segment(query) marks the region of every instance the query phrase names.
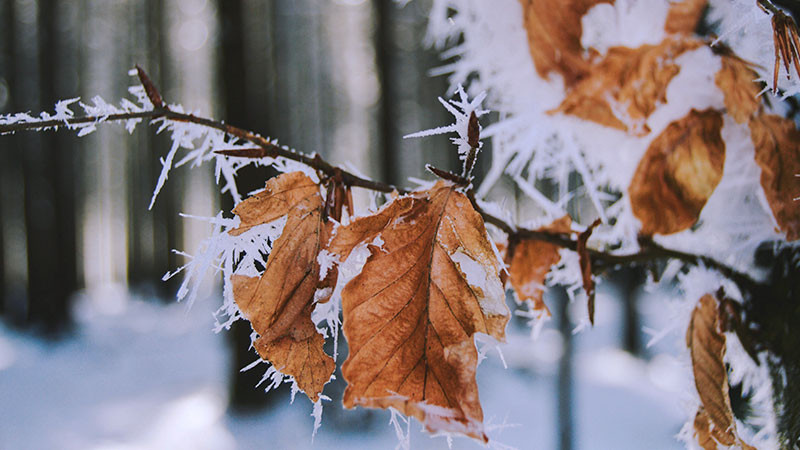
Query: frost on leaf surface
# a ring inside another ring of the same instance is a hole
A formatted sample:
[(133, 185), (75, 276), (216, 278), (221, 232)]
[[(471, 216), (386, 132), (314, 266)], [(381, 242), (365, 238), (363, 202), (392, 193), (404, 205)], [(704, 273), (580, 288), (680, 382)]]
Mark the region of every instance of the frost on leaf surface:
[(253, 227), (287, 217), (283, 232), (274, 243), (263, 273), (257, 277), (233, 275), (232, 279), (234, 299), (240, 310), (260, 336), (255, 341), (255, 347), (261, 357), (270, 361), (277, 370), (294, 378), (299, 388), (315, 402), (334, 370), (335, 362), (323, 351), (324, 337), (317, 330), (311, 319), (311, 314), (317, 301), (327, 301), (327, 298), (314, 298), (317, 290), (335, 285), (336, 269), (330, 270), (324, 279), (320, 280), (319, 254), (329, 240), (333, 225), (323, 217), (323, 199), (318, 185), (303, 173), (291, 172), (269, 180), (265, 189), (239, 204), (233, 211), (241, 220), (240, 226), (229, 233), (236, 235), (245, 232)]
[(430, 189), (395, 199), (375, 215), (364, 217), (338, 229), (329, 249), (344, 261), (355, 246), (380, 236), (383, 246), (368, 245), (370, 254), (361, 272), (346, 285), (342, 291), (343, 329), (351, 351), (343, 366), (343, 374), (348, 384), (344, 397), (345, 407), (359, 406), (396, 409), (421, 421), (430, 431), (462, 433), (487, 442), (475, 378), (478, 356), (473, 337), (478, 332), (503, 341), (509, 315), (500, 281), (501, 266), (490, 244), (482, 218), (472, 207), (468, 199), (449, 182), (439, 181)]
[(671, 81), (681, 70), (675, 59), (682, 54), (701, 46), (702, 42), (694, 39), (669, 37), (658, 45), (645, 44), (637, 48), (631, 48), (620, 46), (610, 48), (604, 58), (592, 67), (591, 74), (576, 85), (556, 111), (565, 113), (609, 127), (636, 133), (649, 132), (647, 125), (641, 125), (655, 110), (657, 105), (666, 102), (667, 89)]

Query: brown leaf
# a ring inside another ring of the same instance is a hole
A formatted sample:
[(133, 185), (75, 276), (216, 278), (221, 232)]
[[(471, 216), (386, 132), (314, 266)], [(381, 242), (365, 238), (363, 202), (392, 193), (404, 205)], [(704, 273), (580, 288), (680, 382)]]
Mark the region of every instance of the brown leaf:
[[(699, 301), (693, 312), (687, 332), (687, 345), (690, 349), (695, 383), (708, 423), (712, 426), (711, 435), (720, 444), (731, 446), (737, 441), (735, 424), (730, 402), (727, 374), (723, 359), (726, 347), (726, 339), (719, 326), (718, 301), (710, 294), (706, 294)], [(699, 420), (695, 418), (696, 428)]]
[(561, 0), (557, 1), (539, 0), (520, 0), (523, 8), (524, 22), (528, 37), (531, 55), (538, 74), (543, 78), (547, 78), (552, 71), (563, 75), (565, 85), (570, 86), (589, 73), (590, 63), (584, 56), (584, 49), (581, 44), (582, 28), (581, 18), (590, 8), (599, 3), (614, 3), (614, 0)]
[[(609, 49), (603, 60), (592, 66), (590, 74), (579, 82), (568, 94), (560, 106), (550, 113), (560, 112), (624, 131), (639, 132), (638, 130), (629, 130), (627, 123), (644, 121), (655, 109), (658, 103), (666, 103), (666, 93), (669, 83), (681, 70), (674, 60), (683, 53), (697, 48), (703, 45), (701, 41), (684, 37), (669, 37), (658, 45), (643, 45), (635, 49), (624, 47), (613, 47)], [(641, 131), (646, 134), (650, 130), (644, 124)]]
[[(505, 258), (509, 268), (509, 280), (520, 302), (531, 301), (534, 311), (544, 311), (550, 316), (549, 309), (543, 300), (545, 278), (551, 267), (559, 262), (561, 258), (559, 252), (560, 247), (554, 244), (532, 239), (523, 239), (513, 245), (513, 253), (507, 254)], [(551, 224), (536, 230), (560, 233), (569, 233), (571, 221), (570, 216), (564, 216)]]
[(708, 4), (708, 0), (681, 0), (683, 1), (672, 2), (670, 6), (665, 24), (665, 31), (668, 33), (683, 34), (692, 34), (695, 30)]
[(587, 242), (593, 231), (593, 229), (601, 223), (601, 219), (596, 219), (588, 228), (579, 234), (577, 241), (576, 251), (579, 257), (583, 286), (588, 298), (587, 306), (590, 323), (594, 326), (595, 298), (595, 284), (592, 275), (592, 268), (590, 255), (586, 246)]
[[(325, 383), (330, 379), (335, 367), (334, 360), (323, 351), (324, 339), (310, 319), (317, 289), (335, 285), (335, 272), (330, 273), (322, 283), (319, 279), (320, 269), (317, 257), (328, 241), (333, 225), (323, 220), (323, 201), (318, 185), (300, 171), (281, 175), (268, 181), (265, 189), (239, 204), (233, 211), (241, 220), (241, 225), (230, 234), (238, 235), (256, 226), (287, 216), (287, 222), (281, 235), (275, 240), (264, 271), (260, 277), (237, 275), (232, 276), (234, 298), (239, 308), (260, 336), (255, 342), (255, 347), (261, 357), (268, 360), (282, 373), (293, 376), (298, 386), (313, 401), (317, 401)], [(328, 298), (317, 299), (324, 302)]]
[(717, 450), (717, 442), (711, 437), (711, 424), (705, 409), (701, 406), (698, 410), (695, 417), (694, 422), (695, 436), (700, 447), (706, 450)]
[(634, 214), (642, 223), (642, 233), (646, 235), (675, 233), (691, 227), (696, 221), (703, 207), (721, 179), (725, 156), (725, 146), (720, 133), (723, 121), (721, 113), (714, 110), (699, 111), (692, 109), (687, 116), (668, 125), (662, 133), (653, 140), (638, 166), (629, 187), (630, 198)]
[(800, 201), (794, 200), (800, 196), (800, 177), (795, 176), (800, 173), (800, 132), (793, 121), (776, 115), (762, 115), (750, 120), (751, 139), (755, 147), (755, 159), (761, 170), (761, 183), (774, 216), (782, 231), (786, 232), (786, 240), (793, 241), (800, 238)]
[(430, 189), (395, 199), (376, 214), (355, 220), (349, 225), (338, 229), (329, 250), (344, 260), (356, 245), (366, 241), (370, 254), (361, 272), (342, 290), (343, 328), (351, 352), (343, 366), (343, 374), (348, 383), (343, 402), (346, 407), (360, 406), (382, 408), (392, 407), (421, 421), (429, 430), (459, 432), (487, 442), (475, 378), (478, 355), (473, 340), (474, 333), (481, 332), (503, 341), (509, 315), (499, 274), (501, 269), (489, 242), (483, 221), (466, 196), (456, 190), (452, 182), (440, 181)]
[(722, 66), (715, 78), (715, 83), (723, 93), (725, 106), (729, 114), (739, 123), (745, 123), (759, 110), (760, 104), (759, 94), (761, 89), (757, 81), (759, 77), (747, 62), (733, 55), (722, 54), (721, 59)]

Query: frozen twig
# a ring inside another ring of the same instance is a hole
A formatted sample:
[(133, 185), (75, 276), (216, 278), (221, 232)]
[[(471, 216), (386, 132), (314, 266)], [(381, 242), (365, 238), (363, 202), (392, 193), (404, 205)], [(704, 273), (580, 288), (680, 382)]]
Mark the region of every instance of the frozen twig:
[[(338, 177), (346, 187), (358, 187), (385, 193), (395, 192), (403, 194), (408, 192), (388, 183), (371, 180), (330, 164), (317, 154), (308, 155), (279, 146), (258, 134), (215, 120), (172, 110), (165, 106), (161, 96), (144, 71), (137, 67), (137, 73), (154, 108), (150, 110), (128, 112), (98, 116), (88, 116), (18, 122), (0, 125), (0, 134), (31, 130), (56, 129), (60, 126), (69, 126), (101, 122), (123, 122), (133, 119), (163, 119), (167, 121), (190, 123), (218, 130), (252, 144), (254, 148), (223, 150), (216, 152), (231, 157), (255, 158), (278, 157), (302, 163), (328, 177)], [(770, 288), (755, 280), (748, 275), (708, 256), (688, 253), (663, 247), (648, 238), (640, 238), (638, 253), (617, 254), (600, 250), (587, 249), (591, 258), (593, 271), (600, 271), (618, 265), (646, 262), (667, 259), (676, 259), (690, 265), (701, 265), (714, 270), (735, 282), (744, 290), (754, 293), (766, 292)], [(475, 209), (483, 216), (484, 220), (507, 234), (510, 242), (526, 239), (546, 242), (574, 251), (578, 250), (578, 239), (567, 233), (558, 233), (520, 228), (486, 212), (478, 204), (470, 189), (468, 195)], [(470, 115), (467, 142), (471, 150), (467, 155), (462, 176), (428, 167), (436, 175), (459, 184), (467, 184), (474, 164), (479, 146), (479, 131), (477, 116), (474, 112)]]

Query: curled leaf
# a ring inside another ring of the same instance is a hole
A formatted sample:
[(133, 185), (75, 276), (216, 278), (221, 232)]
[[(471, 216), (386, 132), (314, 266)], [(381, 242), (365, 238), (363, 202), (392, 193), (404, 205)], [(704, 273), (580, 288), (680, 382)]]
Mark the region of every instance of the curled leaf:
[(588, 298), (587, 306), (590, 323), (594, 325), (595, 299), (595, 284), (592, 275), (591, 259), (586, 244), (594, 229), (601, 223), (601, 219), (596, 219), (588, 228), (579, 234), (577, 241), (577, 246), (576, 251), (579, 257), (583, 286)]
[(792, 241), (800, 239), (800, 201), (794, 200), (800, 196), (800, 177), (796, 176), (800, 171), (800, 132), (793, 121), (776, 115), (765, 115), (756, 117), (750, 121), (751, 139), (755, 148), (755, 159), (761, 170), (761, 183), (774, 216), (781, 230), (785, 232), (787, 240)]
[(570, 86), (589, 73), (590, 63), (584, 55), (585, 49), (581, 46), (582, 26), (581, 19), (590, 8), (599, 3), (614, 3), (614, 0), (562, 0), (558, 1), (536, 0), (521, 0), (524, 16), (524, 23), (528, 37), (531, 55), (538, 74), (543, 78), (547, 78), (551, 72), (556, 72), (563, 76), (565, 85)]
[(697, 27), (708, 4), (708, 0), (684, 0), (671, 3), (665, 24), (665, 30), (668, 33), (681, 34), (690, 34), (694, 32)]
[(592, 66), (590, 74), (579, 82), (567, 95), (561, 105), (552, 112), (559, 112), (571, 115), (609, 127), (625, 131), (639, 132), (634, 126), (641, 127), (643, 133), (650, 132), (643, 122), (655, 109), (658, 104), (666, 102), (666, 93), (669, 82), (681, 71), (674, 59), (687, 51), (695, 49), (702, 45), (701, 41), (684, 37), (669, 37), (658, 45), (646, 44), (634, 49), (626, 47), (613, 47), (609, 49), (603, 60)]
[(721, 137), (722, 114), (714, 110), (699, 111), (692, 109), (688, 115), (668, 125), (662, 133), (653, 140), (638, 166), (629, 187), (630, 199), (634, 215), (642, 222), (642, 233), (646, 235), (675, 233), (691, 227), (697, 220), (703, 207), (722, 177), (725, 155), (725, 145)]
[(706, 294), (699, 301), (692, 314), (686, 338), (691, 355), (695, 384), (702, 404), (698, 411), (694, 422), (695, 432), (699, 444), (705, 449), (715, 449), (720, 445), (726, 446), (739, 445), (745, 448), (750, 448), (738, 436), (730, 401), (727, 373), (723, 358), (726, 351), (726, 339), (720, 327), (718, 301), (710, 294)]
[(715, 78), (715, 83), (723, 93), (725, 106), (729, 114), (739, 123), (745, 123), (759, 110), (760, 104), (759, 94), (761, 90), (757, 81), (759, 77), (747, 62), (731, 54), (722, 54), (721, 59), (722, 66)]
[[(520, 302), (530, 301), (534, 311), (544, 311), (550, 317), (549, 309), (543, 300), (545, 278), (553, 265), (558, 263), (561, 258), (559, 251), (560, 247), (554, 244), (532, 239), (523, 239), (514, 244), (512, 251), (506, 255), (506, 261), (509, 267), (509, 280)], [(561, 233), (569, 233), (571, 221), (570, 216), (565, 216), (536, 231), (547, 231)]]
[(346, 407), (360, 406), (382, 408), (392, 407), (421, 421), (431, 431), (459, 432), (487, 442), (475, 376), (478, 356), (472, 336), (479, 331), (502, 341), (509, 313), (505, 303), (505, 294), (499, 277), (500, 263), (494, 255), (481, 217), (472, 207), (470, 201), (449, 182), (440, 181), (431, 189), (395, 199), (376, 214), (358, 219), (338, 230), (328, 250), (344, 260), (358, 243), (368, 243), (369, 256), (360, 274), (351, 280), (342, 291), (343, 329), (351, 351), (341, 370), (348, 383), (343, 402)]
[(333, 286), (336, 272), (330, 272), (324, 281), (320, 281), (320, 267), (316, 257), (331, 237), (332, 224), (323, 220), (323, 201), (318, 185), (300, 171), (281, 175), (268, 181), (265, 189), (239, 204), (233, 211), (241, 220), (241, 225), (230, 233), (236, 236), (256, 226), (271, 222), (283, 216), (288, 216), (282, 235), (275, 240), (264, 271), (258, 278), (234, 274), (232, 278), (234, 298), (238, 307), (259, 335), (254, 345), (261, 357), (268, 360), (281, 372), (294, 378), (297, 384), (313, 401), (317, 401), (325, 383), (330, 379), (335, 367), (334, 360), (323, 351), (324, 339), (310, 319), (318, 289)]

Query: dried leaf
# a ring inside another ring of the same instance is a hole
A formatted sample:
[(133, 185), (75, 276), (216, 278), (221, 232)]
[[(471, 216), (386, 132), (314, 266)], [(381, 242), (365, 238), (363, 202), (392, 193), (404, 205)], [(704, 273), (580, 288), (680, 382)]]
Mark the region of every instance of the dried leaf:
[[(543, 300), (545, 278), (551, 267), (559, 262), (561, 258), (559, 252), (560, 247), (554, 244), (532, 239), (523, 239), (513, 245), (513, 252), (506, 255), (506, 261), (509, 267), (509, 280), (520, 302), (531, 301), (534, 311), (545, 311), (549, 317), (551, 313)], [(571, 221), (570, 216), (564, 216), (551, 224), (536, 230), (560, 233), (569, 233)]]
[(581, 44), (582, 26), (581, 19), (590, 8), (599, 3), (614, 3), (614, 0), (562, 0), (558, 1), (536, 0), (521, 0), (524, 16), (524, 24), (527, 31), (531, 55), (538, 74), (543, 78), (547, 78), (552, 71), (563, 75), (565, 85), (570, 86), (589, 73), (590, 63), (584, 55), (584, 49)]
[(681, 34), (692, 34), (695, 30), (708, 4), (708, 0), (683, 0), (671, 3), (665, 24), (665, 30), (668, 33)]
[(729, 114), (739, 123), (745, 123), (759, 110), (760, 104), (759, 94), (761, 89), (757, 81), (759, 77), (747, 62), (733, 55), (724, 54), (720, 57), (722, 66), (715, 78), (715, 83), (724, 95), (724, 103)]
[(800, 132), (793, 121), (776, 115), (762, 115), (750, 120), (751, 138), (755, 148), (755, 159), (761, 170), (761, 183), (774, 216), (781, 230), (785, 232), (787, 241), (793, 241), (800, 238), (800, 201), (794, 200), (800, 196), (800, 177), (796, 176), (800, 171)]
[(395, 199), (376, 214), (358, 219), (337, 231), (329, 250), (344, 260), (355, 246), (363, 242), (367, 243), (370, 254), (360, 274), (348, 283), (342, 291), (343, 329), (351, 351), (343, 367), (343, 374), (348, 383), (343, 402), (346, 407), (360, 406), (383, 408), (392, 407), (421, 421), (431, 431), (459, 432), (487, 442), (482, 423), (483, 415), (479, 400), (475, 376), (478, 356), (472, 337), (479, 331), (502, 341), (509, 314), (499, 274), (501, 269), (489, 242), (482, 218), (472, 207), (470, 201), (449, 182), (440, 181), (429, 190)]
[(727, 446), (738, 445), (745, 449), (752, 448), (741, 440), (737, 433), (730, 401), (727, 373), (723, 358), (726, 350), (726, 339), (720, 326), (720, 317), (718, 301), (710, 294), (706, 294), (699, 301), (692, 314), (686, 338), (691, 355), (695, 384), (702, 403), (695, 418), (694, 425), (698, 443), (706, 450), (718, 448), (718, 445)]
[(695, 435), (700, 446), (705, 450), (717, 450), (717, 441), (712, 436), (711, 422), (704, 408), (701, 406), (697, 411), (694, 422)]
[(727, 373), (723, 359), (726, 347), (725, 335), (720, 331), (717, 300), (711, 294), (706, 294), (699, 301), (693, 312), (687, 333), (687, 345), (690, 349), (695, 383), (701, 401), (709, 421), (715, 431), (712, 435), (719, 443), (730, 446), (734, 444), (736, 440), (734, 419), (730, 403)]
[[(297, 384), (313, 401), (317, 401), (325, 383), (330, 379), (335, 367), (334, 360), (323, 351), (324, 339), (310, 319), (318, 289), (333, 286), (336, 272), (330, 272), (324, 281), (320, 281), (320, 268), (316, 258), (330, 238), (332, 224), (323, 220), (323, 200), (317, 184), (300, 171), (281, 175), (268, 181), (265, 189), (239, 204), (233, 211), (241, 220), (241, 225), (230, 234), (238, 235), (255, 226), (270, 222), (287, 215), (287, 221), (282, 234), (275, 241), (264, 271), (260, 277), (232, 276), (234, 298), (239, 308), (260, 336), (255, 342), (255, 347), (261, 357), (268, 360), (282, 373), (293, 376)], [(328, 298), (316, 299), (323, 302)]]
[(595, 284), (592, 275), (592, 268), (590, 255), (586, 246), (587, 242), (593, 231), (593, 229), (601, 223), (600, 219), (596, 219), (588, 228), (579, 234), (577, 241), (576, 251), (579, 257), (583, 286), (588, 298), (587, 305), (590, 322), (594, 326), (595, 298)]
[(630, 198), (634, 214), (642, 223), (642, 233), (646, 235), (675, 233), (691, 227), (696, 221), (703, 207), (722, 177), (725, 154), (725, 146), (720, 133), (723, 121), (721, 113), (714, 110), (699, 111), (692, 109), (687, 116), (668, 125), (662, 133), (653, 140), (638, 166), (629, 187)]
[[(579, 82), (568, 94), (560, 106), (550, 113), (560, 112), (624, 131), (639, 132), (638, 127), (645, 133), (650, 132), (644, 121), (655, 109), (658, 103), (666, 103), (666, 93), (669, 82), (680, 72), (680, 67), (675, 63), (675, 59), (686, 51), (695, 49), (703, 45), (701, 41), (685, 37), (677, 38), (671, 36), (658, 45), (643, 45), (635, 49), (624, 47), (613, 47), (609, 49), (604, 59), (593, 66), (590, 74)], [(633, 129), (628, 125), (638, 123), (642, 123)]]

